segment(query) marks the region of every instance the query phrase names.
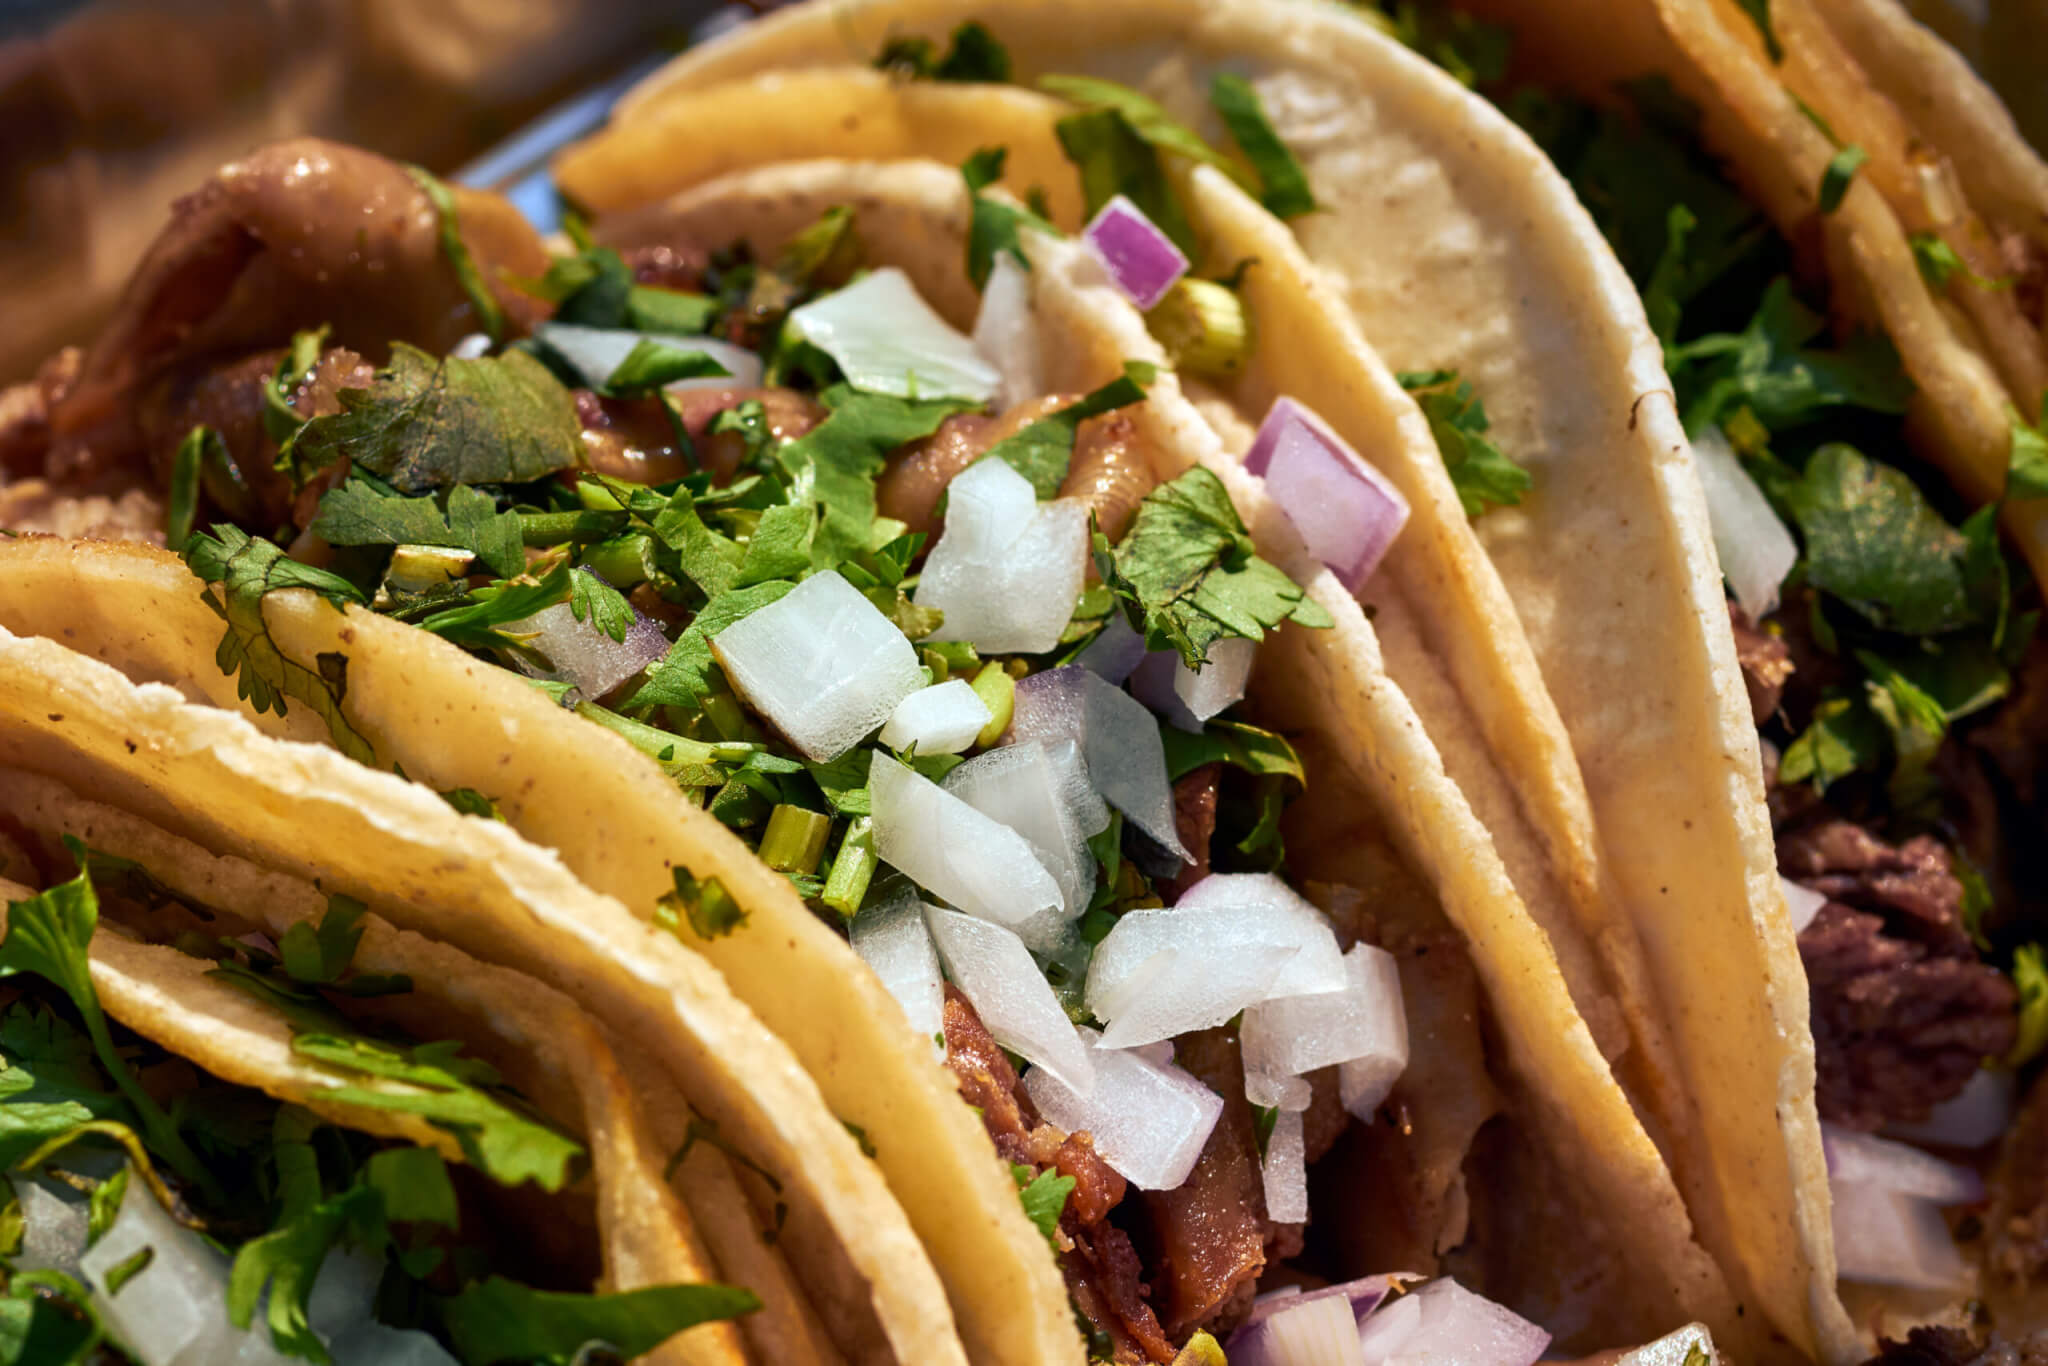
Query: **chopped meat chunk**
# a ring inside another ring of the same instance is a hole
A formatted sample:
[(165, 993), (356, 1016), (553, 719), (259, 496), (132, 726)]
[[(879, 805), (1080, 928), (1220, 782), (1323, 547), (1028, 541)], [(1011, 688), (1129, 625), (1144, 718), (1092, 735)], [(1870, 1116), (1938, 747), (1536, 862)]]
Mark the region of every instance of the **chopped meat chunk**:
[(1194, 858), (1193, 864), (1183, 864), (1170, 880), (1159, 888), (1162, 898), (1171, 905), (1192, 886), (1207, 876), (1210, 870), (1209, 850), (1215, 827), (1221, 763), (1210, 763), (1199, 767), (1182, 776), (1173, 786), (1176, 832), (1181, 844)]
[(2048, 1330), (2032, 1329), (2013, 1336), (1994, 1330), (1986, 1341), (1980, 1342), (1965, 1329), (1948, 1326), (1930, 1325), (1911, 1328), (1905, 1340), (1881, 1339), (1878, 1352), (1866, 1366), (2048, 1366)]
[(705, 271), (709, 263), (709, 252), (693, 243), (659, 243), (625, 249), (621, 254), (636, 283), (679, 291), (698, 292), (703, 288)]
[(1753, 623), (1742, 608), (1731, 600), (1728, 605), (1736, 646), (1738, 664), (1742, 673), (1755, 723), (1761, 726), (1776, 714), (1786, 681), (1795, 672), (1790, 649), (1780, 636)]

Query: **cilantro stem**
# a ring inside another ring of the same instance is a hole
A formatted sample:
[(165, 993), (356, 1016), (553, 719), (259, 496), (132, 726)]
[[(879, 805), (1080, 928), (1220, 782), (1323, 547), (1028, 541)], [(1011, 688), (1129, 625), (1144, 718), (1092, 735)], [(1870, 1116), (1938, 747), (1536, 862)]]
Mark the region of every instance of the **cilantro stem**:
[(197, 1188), (210, 1206), (218, 1206), (224, 1200), (220, 1186), (183, 1139), (171, 1117), (145, 1092), (126, 1061), (117, 1050), (95, 995), (74, 996), (98, 1059), (119, 1090), (135, 1112), (147, 1137), (147, 1148), (161, 1156), (184, 1181)]
[(823, 858), (831, 824), (830, 818), (824, 814), (790, 804), (777, 804), (770, 816), (758, 852), (760, 857), (769, 867), (778, 871), (811, 874), (815, 872)]
[(690, 739), (629, 718), (589, 702), (581, 702), (575, 708), (577, 714), (622, 736), (637, 749), (666, 765), (689, 764), (712, 764), (743, 761), (759, 747), (743, 742), (709, 742)]
[(528, 548), (549, 548), (568, 541), (595, 541), (614, 536), (625, 527), (629, 519), (624, 511), (578, 510), (580, 511), (518, 514), (522, 542)]
[(831, 867), (821, 899), (826, 905), (850, 918), (858, 911), (877, 867), (871, 817), (859, 817), (851, 823)]

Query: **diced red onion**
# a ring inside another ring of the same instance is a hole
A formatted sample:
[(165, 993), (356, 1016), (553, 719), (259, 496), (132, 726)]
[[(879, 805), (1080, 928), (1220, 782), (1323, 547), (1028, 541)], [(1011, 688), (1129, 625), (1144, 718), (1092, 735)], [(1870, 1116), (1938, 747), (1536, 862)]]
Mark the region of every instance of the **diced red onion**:
[(1723, 575), (1742, 609), (1755, 621), (1776, 608), (1782, 583), (1799, 557), (1793, 537), (1745, 469), (1720, 428), (1710, 425), (1691, 440), (1695, 463), (1706, 498), (1712, 532)]
[(1060, 1079), (1078, 1097), (1093, 1095), (1097, 1072), (1086, 1045), (1078, 1035), (1021, 939), (1004, 927), (955, 911), (926, 907), (927, 922), (948, 976), (968, 999), (995, 1041)]
[(1269, 1136), (1261, 1167), (1264, 1194), (1268, 1217), (1276, 1223), (1303, 1223), (1308, 1217), (1303, 1118), (1299, 1110), (1283, 1110), (1279, 1112)]
[(1241, 1035), (1246, 1072), (1274, 1076), (1301, 1076), (1315, 1069), (1357, 1060), (1376, 1073), (1390, 1070), (1396, 1078), (1407, 1062), (1408, 1039), (1396, 962), (1386, 951), (1361, 942), (1343, 956), (1346, 984), (1343, 990), (1270, 999), (1246, 1009)]
[(994, 402), (997, 409), (1005, 409), (1044, 394), (1039, 332), (1033, 312), (1029, 275), (1012, 253), (997, 252), (983, 292), (972, 335), (976, 349), (1000, 376)]
[(1190, 733), (1201, 733), (1203, 722), (1189, 710), (1176, 688), (1178, 677), (1185, 669), (1177, 654), (1171, 651), (1154, 651), (1146, 654), (1129, 677), (1130, 692), (1137, 700), (1175, 728)]
[(1162, 742), (1153, 716), (1140, 702), (1083, 668), (1072, 665), (1031, 675), (1016, 684), (1011, 737), (1016, 740), (1040, 739), (1049, 742), (1071, 737), (1080, 741), (1090, 784), (1110, 806), (1115, 807), (1150, 838), (1184, 861), (1193, 861), (1178, 840), (1173, 799)]
[(1060, 887), (1066, 919), (1076, 918), (1085, 910), (1094, 890), (1096, 865), (1086, 840), (1107, 825), (1109, 816), (1082, 776), (1077, 789), (1070, 775), (1080, 768), (1077, 745), (1071, 740), (1058, 741), (1064, 762), (1056, 762), (1047, 743), (1033, 740), (993, 749), (953, 769), (942, 782), (943, 790), (1022, 836)]
[(1825, 894), (1813, 890), (1782, 876), (1780, 882), (1794, 934), (1804, 931), (1828, 900)]
[(1206, 663), (1197, 671), (1177, 662), (1173, 685), (1175, 693), (1197, 721), (1206, 721), (1243, 698), (1259, 643), (1241, 636), (1215, 642), (1210, 646)]
[(1116, 288), (1142, 312), (1154, 308), (1189, 268), (1189, 260), (1172, 240), (1143, 214), (1132, 201), (1119, 193), (1104, 204), (1083, 230), (1082, 241), (1093, 256), (1104, 266)]
[[(513, 654), (513, 663), (528, 676), (573, 684), (586, 700), (598, 700), (666, 655), (671, 645), (657, 622), (634, 608), (634, 619), (623, 640), (615, 642), (589, 615), (578, 621), (570, 603), (562, 601), (528, 618), (505, 624), (499, 631), (545, 657), (550, 667), (544, 667), (521, 654)], [(579, 568), (573, 572), (599, 578), (590, 571)]]
[(1106, 1024), (1105, 1036), (1109, 1047), (1136, 1046), (1223, 1024), (1251, 1004), (1265, 999), (1284, 970), (1300, 955), (1299, 935), (1282, 916), (1229, 907), (1206, 909), (1138, 909), (1125, 913), (1096, 947), (1090, 963), (1083, 996), (1090, 1011)]
[[(1305, 1291), (1295, 1286), (1284, 1287), (1258, 1296), (1239, 1328), (1239, 1332), (1263, 1322), (1279, 1312), (1307, 1300), (1340, 1297), (1347, 1299), (1355, 1320), (1361, 1322), (1403, 1283), (1423, 1279), (1413, 1273), (1397, 1272), (1370, 1276), (1347, 1282)], [(1234, 1334), (1227, 1344), (1229, 1351), (1236, 1352), (1240, 1346), (1239, 1338)]]
[(898, 878), (860, 910), (850, 926), (851, 946), (902, 1007), (913, 1033), (935, 1040), (935, 1050), (942, 1058), (944, 1045), (936, 1040), (943, 1027), (943, 987), (938, 955), (924, 915), (924, 907), (908, 878)]
[(1823, 1140), (1831, 1184), (1872, 1186), (1942, 1205), (1972, 1203), (1985, 1197), (1982, 1179), (1975, 1171), (1940, 1159), (1907, 1144), (1824, 1123)]
[(1204, 911), (1221, 908), (1234, 910), (1261, 923), (1262, 942), (1292, 942), (1301, 952), (1285, 967), (1268, 994), (1268, 999), (1345, 990), (1352, 979), (1324, 914), (1273, 874), (1212, 874), (1186, 889), (1175, 905), (1175, 911)]
[(1400, 491), (1307, 407), (1283, 395), (1268, 411), (1244, 460), (1248, 471), (1265, 479), (1267, 489), (1301, 533), (1309, 551), (1326, 564), (1347, 588), (1355, 593), (1373, 573), (1409, 518), (1410, 506)]
[(1070, 618), (1087, 566), (1087, 511), (1078, 499), (1058, 499), (1039, 505), (1029, 481), (1002, 460), (986, 459), (974, 463), (949, 483), (946, 525), (926, 561), (913, 597), (919, 606), (939, 608), (946, 616), (929, 640), (971, 642), (982, 652), (1040, 653), (1054, 649)]
[(899, 702), (879, 734), (880, 743), (900, 752), (915, 746), (917, 754), (957, 754), (971, 747), (980, 730), (988, 724), (992, 716), (986, 704), (965, 679), (952, 679), (911, 693)]
[(975, 341), (957, 331), (933, 310), (900, 268), (891, 266), (871, 271), (844, 287), (792, 310), (783, 325), (786, 334), (810, 343), (831, 356), (855, 389), (907, 398), (957, 397), (985, 403), (996, 395), (1003, 376), (976, 348)]
[(1035, 1068), (1025, 1074), (1024, 1086), (1042, 1115), (1065, 1131), (1090, 1133), (1095, 1149), (1112, 1168), (1142, 1190), (1172, 1190), (1185, 1183), (1222, 1112), (1224, 1100), (1195, 1077), (1170, 1064), (1159, 1064), (1133, 1051), (1102, 1047), (1098, 1032), (1082, 1027), (1076, 1031), (1088, 1050), (1096, 1076), (1095, 1090), (1084, 1099), (1049, 1071)]
[(1840, 1277), (1848, 1280), (1921, 1289), (1954, 1291), (1968, 1288), (1971, 1278), (1938, 1204), (1875, 1185), (1831, 1182), (1833, 1231)]
[(1041, 952), (1054, 952), (1067, 936), (1061, 889), (1024, 837), (885, 754), (875, 753), (870, 761), (869, 784), (877, 856), (924, 888), (967, 913), (1011, 930)]
[(1231, 1335), (1225, 1351), (1230, 1366), (1358, 1366), (1358, 1319), (1348, 1298), (1342, 1294), (1316, 1292), (1264, 1297), (1272, 1305), (1263, 1316), (1250, 1319)]
[(710, 645), (738, 693), (809, 759), (823, 763), (839, 757), (888, 719), (902, 699), (926, 684), (916, 651), (899, 629), (835, 570), (813, 575), (780, 599), (724, 628)]
[(600, 389), (643, 339), (683, 352), (701, 352), (727, 370), (727, 375), (677, 381), (664, 387), (673, 391), (700, 388), (755, 388), (762, 383), (763, 364), (758, 354), (735, 344), (712, 337), (670, 335), (551, 322), (543, 323), (536, 330), (536, 337), (564, 359), (576, 370), (587, 387)]
[(2002, 1137), (2011, 1124), (2014, 1095), (2013, 1073), (2002, 1068), (1986, 1066), (1975, 1072), (1958, 1095), (1934, 1108), (1927, 1120), (1919, 1123), (1887, 1126), (1887, 1135), (1907, 1141), (1970, 1149), (1984, 1146)]
[(1532, 1366), (1549, 1346), (1551, 1336), (1539, 1326), (1443, 1277), (1386, 1303), (1365, 1319), (1358, 1332), (1358, 1346), (1364, 1366), (1421, 1366), (1425, 1363), (1451, 1362), (1461, 1366)]
[(1101, 632), (1074, 659), (1073, 663), (1092, 672), (1111, 684), (1123, 684), (1144, 658), (1146, 653), (1143, 634), (1133, 628), (1120, 611), (1111, 615)]

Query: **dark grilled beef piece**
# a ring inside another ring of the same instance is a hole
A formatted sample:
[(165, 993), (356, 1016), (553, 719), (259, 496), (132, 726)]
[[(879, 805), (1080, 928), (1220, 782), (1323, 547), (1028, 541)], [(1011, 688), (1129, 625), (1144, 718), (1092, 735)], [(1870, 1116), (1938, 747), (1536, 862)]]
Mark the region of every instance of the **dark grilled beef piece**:
[(1181, 844), (1194, 858), (1194, 863), (1186, 865), (1158, 890), (1168, 904), (1175, 904), (1182, 894), (1210, 873), (1209, 851), (1215, 828), (1221, 769), (1220, 762), (1201, 765), (1183, 776), (1173, 784), (1176, 832)]
[(1776, 714), (1786, 682), (1795, 672), (1790, 650), (1781, 636), (1752, 622), (1743, 609), (1731, 600), (1728, 606), (1737, 652), (1737, 658), (1747, 691), (1755, 724), (1762, 726)]
[(1942, 1326), (1913, 1327), (1904, 1340), (1883, 1339), (1867, 1366), (2048, 1366), (2048, 1331), (2032, 1331), (2017, 1335), (1994, 1332), (1982, 1343), (1965, 1329)]

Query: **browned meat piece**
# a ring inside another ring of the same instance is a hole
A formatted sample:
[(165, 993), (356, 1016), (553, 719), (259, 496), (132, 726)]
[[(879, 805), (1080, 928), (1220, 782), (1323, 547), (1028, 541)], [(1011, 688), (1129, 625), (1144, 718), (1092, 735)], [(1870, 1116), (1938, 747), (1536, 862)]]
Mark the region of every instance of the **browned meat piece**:
[(1761, 726), (1776, 714), (1785, 683), (1794, 670), (1789, 648), (1780, 636), (1753, 623), (1740, 606), (1731, 600), (1728, 607), (1736, 645), (1737, 657), (1749, 698), (1754, 722)]
[(1088, 1133), (1067, 1134), (1052, 1155), (1051, 1163), (1062, 1175), (1075, 1178), (1076, 1184), (1069, 1197), (1067, 1209), (1082, 1226), (1093, 1226), (1102, 1222), (1123, 1199), (1127, 1191), (1127, 1182), (1098, 1155)]
[(1968, 953), (1941, 953), (1916, 940), (1887, 934), (1885, 920), (1831, 900), (1799, 935), (1799, 948), (1808, 976), (1817, 1068), (1817, 1101), (1824, 1120), (1872, 1131), (1887, 1122), (1924, 1120), (1933, 1106), (1956, 1095), (1985, 1058), (2008, 1050), (2016, 1031), (2015, 992), (2007, 978)]
[(1985, 1221), (1985, 1265), (1991, 1273), (2022, 1283), (2035, 1282), (2048, 1272), (2048, 1079), (2036, 1078), (2002, 1140), (1997, 1165), (1987, 1184), (1992, 1205)]
[(1113, 1361), (1122, 1366), (1171, 1362), (1176, 1354), (1148, 1300), (1141, 1260), (1127, 1233), (1107, 1223), (1086, 1229), (1069, 1229), (1063, 1220), (1062, 1229), (1074, 1246), (1062, 1255), (1062, 1268), (1076, 1304), (1114, 1343)]
[(947, 1067), (956, 1075), (964, 1101), (980, 1110), (984, 1126), (1007, 1161), (1023, 1161), (1027, 1155), (1029, 1130), (1036, 1124), (1036, 1113), (1027, 1113), (1028, 1099), (1019, 1093), (1019, 1077), (964, 995), (949, 984), (946, 988), (942, 1019)]
[(0, 389), (0, 481), (11, 475), (32, 475), (43, 471), (50, 439), (49, 413), (74, 383), (83, 356), (78, 347), (65, 347), (42, 364), (35, 379)]
[[(241, 354), (285, 343), (296, 330), (329, 323), (335, 343), (380, 358), (396, 338), (439, 353), (479, 326), (476, 313), (441, 245), (438, 217), (427, 197), (402, 167), (375, 155), (315, 139), (296, 139), (260, 149), (175, 204), (172, 219), (132, 276), (113, 317), (83, 361), (77, 384), (51, 412), (50, 475), (66, 479), (133, 462), (138, 450), (130, 400), (137, 385), (189, 358)], [(517, 330), (537, 320), (539, 304), (502, 283), (506, 275), (538, 276), (548, 260), (538, 236), (511, 205), (497, 196), (455, 189), (460, 229), (480, 272)]]
[(636, 283), (686, 292), (701, 292), (704, 282), (704, 273), (709, 263), (709, 252), (694, 244), (662, 243), (624, 249), (621, 254), (625, 264), (632, 272)]
[(744, 439), (737, 433), (707, 433), (715, 416), (751, 400), (761, 402), (769, 430), (780, 440), (795, 440), (824, 420), (825, 410), (809, 397), (788, 388), (732, 388), (682, 390), (674, 396), (685, 428), (692, 441), (695, 462), (677, 446), (671, 421), (657, 398), (614, 399), (579, 389), (575, 394), (588, 467), (600, 473), (642, 484), (658, 484), (683, 477), (701, 465), (720, 486), (732, 480), (745, 454)]
[(1781, 873), (1850, 907), (1881, 913), (1897, 922), (1889, 928), (1945, 952), (1974, 957), (1961, 916), (1962, 885), (1954, 875), (1947, 850), (1931, 836), (1919, 836), (1897, 847), (1887, 844), (1857, 824), (1835, 819), (1802, 827), (1778, 838), (1777, 852)]
[(2048, 1366), (2048, 1330), (2033, 1330), (2014, 1335), (1994, 1330), (1986, 1341), (1980, 1343), (1965, 1329), (1943, 1326), (1922, 1326), (1911, 1329), (1905, 1340), (1880, 1339), (1878, 1353), (1866, 1366)]
[(1173, 786), (1176, 832), (1181, 844), (1195, 859), (1193, 864), (1183, 865), (1173, 878), (1159, 887), (1162, 899), (1173, 905), (1187, 889), (1208, 875), (1210, 869), (1209, 852), (1215, 826), (1221, 763), (1211, 763), (1199, 767), (1182, 776)]
[(0, 486), (0, 528), (20, 534), (45, 534), (71, 538), (145, 541), (161, 545), (164, 539), (165, 508), (161, 500), (151, 491), (133, 486), (118, 493), (88, 492), (58, 488), (38, 477)]
[(1778, 610), (1771, 616), (1770, 625), (1787, 652), (1790, 670), (1783, 680), (1779, 710), (1794, 733), (1803, 728), (1829, 689), (1858, 682), (1853, 673), (1853, 660), (1845, 664), (1843, 655), (1824, 650), (1813, 636), (1814, 613), (1817, 609), (1815, 591), (1804, 587), (1788, 590)]
[(1999, 245), (2012, 286), (2014, 302), (2024, 316), (2039, 327), (2048, 315), (2048, 250), (2026, 232), (2004, 232), (1999, 235)]
[(1138, 505), (1158, 482), (1154, 457), (1147, 442), (1132, 419), (1125, 413), (1113, 412), (1083, 423), (1077, 432), (1072, 462), (1059, 490), (1060, 496), (1082, 498), (1111, 543), (1120, 541)]

